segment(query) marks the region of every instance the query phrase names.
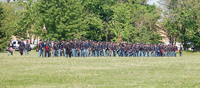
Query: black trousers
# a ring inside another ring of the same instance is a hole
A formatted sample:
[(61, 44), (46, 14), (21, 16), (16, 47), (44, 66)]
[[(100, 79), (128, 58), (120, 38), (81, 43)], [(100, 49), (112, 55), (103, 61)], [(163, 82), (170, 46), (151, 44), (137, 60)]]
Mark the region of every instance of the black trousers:
[(50, 51), (45, 51), (45, 57), (48, 57), (46, 56), (50, 57)]
[(68, 55), (71, 59), (71, 50), (66, 48), (66, 56), (68, 59)]
[(20, 49), (19, 51), (22, 56), (23, 54), (23, 49)]

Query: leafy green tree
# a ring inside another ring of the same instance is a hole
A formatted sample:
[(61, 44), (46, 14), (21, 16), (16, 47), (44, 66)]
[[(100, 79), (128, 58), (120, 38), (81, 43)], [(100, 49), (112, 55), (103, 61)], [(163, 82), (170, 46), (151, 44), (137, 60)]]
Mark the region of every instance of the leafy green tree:
[[(31, 41), (32, 41), (32, 37), (35, 37), (41, 35), (42, 31), (42, 24), (43, 24), (39, 13), (38, 12), (36, 4), (37, 6), (37, 2), (34, 1), (36, 0), (28, 0), (28, 2), (24, 2), (20, 1), (17, 3), (22, 7), (24, 8), (17, 12), (19, 13), (18, 15), (18, 19), (19, 19), (16, 26), (17, 28), (14, 34), (17, 36), (19, 36), (23, 38), (27, 38), (28, 35), (30, 39), (30, 41)], [(29, 42), (31, 43), (32, 43), (32, 42)]]
[[(146, 0), (66, 0), (38, 0), (38, 2), (34, 2), (34, 0), (26, 0), (29, 1), (25, 3), (20, 1), (19, 0), (19, 4), (25, 9), (17, 12), (21, 14), (18, 16), (22, 18), (17, 22), (17, 30), (16, 34), (21, 35), (25, 35), (28, 32), (30, 35), (34, 35), (39, 36), (43, 39), (49, 38), (50, 40), (71, 39), (77, 38), (80, 39), (90, 39), (100, 41), (118, 41), (119, 32), (121, 32), (122, 40), (124, 41), (131, 42), (152, 43), (156, 43), (160, 39), (156, 31), (157, 26), (155, 25), (160, 17), (160, 13), (155, 5), (148, 5)], [(46, 34), (42, 28), (45, 23), (47, 30)]]
[(0, 3), (0, 51), (1, 51), (5, 50), (9, 43), (9, 39), (10, 40), (12, 35), (15, 28), (14, 26), (16, 22), (15, 23), (15, 18), (16, 16), (14, 12), (15, 10), (13, 7), (8, 4), (2, 3)]
[(196, 0), (174, 0), (170, 1), (168, 0), (164, 0), (164, 2), (163, 2), (166, 9), (163, 13), (165, 15), (163, 23), (165, 31), (169, 34), (170, 37), (173, 42), (177, 42), (177, 41), (182, 43), (185, 49), (187, 48), (187, 45), (190, 41), (196, 47), (200, 47), (199, 40), (200, 40), (199, 35), (199, 15), (199, 8), (200, 1)]
[[(132, 1), (130, 0), (126, 2), (119, 2), (111, 7), (113, 11), (113, 17), (111, 21), (109, 22), (110, 24), (109, 29), (112, 30), (114, 36), (113, 40), (118, 41), (118, 36), (120, 31), (121, 32), (121, 36), (123, 41), (141, 43), (156, 43), (151, 41), (157, 39), (158, 40), (160, 39), (155, 32), (156, 32), (156, 25), (155, 25), (157, 21), (160, 17), (160, 13), (156, 10), (156, 6), (154, 5), (150, 5), (136, 1)], [(156, 38), (154, 37), (157, 36)]]
[(43, 33), (43, 38), (52, 38), (52, 40), (58, 39), (66, 39), (81, 38), (85, 33), (85, 29), (87, 26), (85, 22), (84, 24), (83, 17), (84, 13), (82, 9), (83, 9), (83, 6), (82, 6), (80, 1), (71, 0), (65, 1), (67, 0), (58, 0), (60, 1), (54, 0), (42, 0), (38, 2), (37, 6), (37, 10), (39, 13), (41, 17), (43, 24), (41, 25), (45, 24), (48, 33), (47, 34)]

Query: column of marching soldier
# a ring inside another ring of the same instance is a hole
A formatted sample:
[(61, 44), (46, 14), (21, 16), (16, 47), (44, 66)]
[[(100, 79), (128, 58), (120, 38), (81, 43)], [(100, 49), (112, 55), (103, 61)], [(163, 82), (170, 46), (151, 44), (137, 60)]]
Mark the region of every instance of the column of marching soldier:
[[(69, 57), (114, 57), (118, 56), (123, 57), (176, 57), (177, 47), (178, 46), (172, 45), (153, 44), (129, 44), (123, 43), (119, 45), (117, 43), (113, 42), (98, 42), (90, 40), (74, 40), (73, 42), (70, 40), (61, 40), (59, 44), (57, 40), (55, 42), (54, 40), (53, 46), (49, 40), (48, 41), (47, 39), (45, 44), (41, 39), (38, 46), (38, 47), (36, 51), (38, 51), (38, 57), (42, 56), (49, 57), (51, 56), (56, 57), (62, 56)], [(28, 42), (27, 44), (20, 44), (19, 49), (22, 56), (23, 54), (23, 50), (25, 50), (25, 54), (27, 54), (30, 48), (30, 44), (28, 45), (27, 46)], [(180, 51), (179, 53), (181, 57), (182, 55), (182, 46), (180, 46)], [(23, 49), (21, 48), (24, 47)]]
[[(43, 51), (45, 51), (45, 57), (50, 57), (51, 55), (50, 50), (52, 50), (52, 56), (55, 57), (63, 56), (70, 57), (103, 57), (101, 56), (108, 57), (114, 57), (118, 56), (123, 57), (176, 57), (177, 47), (178, 46), (172, 45), (151, 44), (128, 44), (124, 43), (119, 45), (117, 43), (111, 42), (97, 42), (90, 40), (78, 40), (80, 41), (74, 40), (73, 43), (70, 39), (69, 42), (67, 39), (66, 41), (62, 40), (61, 40), (59, 44), (58, 41), (54, 41), (53, 45), (47, 40), (45, 44), (41, 41), (40, 42), (38, 48), (39, 52), (38, 57), (43, 56)], [(182, 48), (181, 46), (180, 53), (182, 53)]]

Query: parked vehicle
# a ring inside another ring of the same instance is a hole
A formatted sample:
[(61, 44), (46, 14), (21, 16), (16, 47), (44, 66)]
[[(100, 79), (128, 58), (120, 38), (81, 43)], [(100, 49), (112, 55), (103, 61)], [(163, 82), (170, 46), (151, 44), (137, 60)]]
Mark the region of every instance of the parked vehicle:
[[(21, 42), (22, 41), (16, 40), (12, 40), (13, 46), (14, 51), (19, 51), (19, 46)], [(38, 46), (35, 44), (30, 44), (32, 50), (33, 48), (34, 50), (34, 47)], [(7, 46), (6, 51), (9, 51)], [(26, 40), (24, 40), (25, 45), (26, 44)]]

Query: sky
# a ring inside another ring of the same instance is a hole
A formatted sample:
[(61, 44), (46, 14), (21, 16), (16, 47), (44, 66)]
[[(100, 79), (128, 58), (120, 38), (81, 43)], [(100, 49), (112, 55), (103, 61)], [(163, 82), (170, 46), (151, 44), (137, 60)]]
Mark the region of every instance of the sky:
[(148, 3), (149, 4), (151, 5), (155, 3), (155, 5), (159, 6), (159, 5), (158, 1), (161, 1), (159, 0), (149, 0)]
[(6, 1), (4, 0), (0, 0), (1, 1)]
[[(7, 2), (6, 1), (8, 0), (0, 0), (1, 1)], [(12, 1), (14, 0), (9, 0)]]
[[(149, 0), (148, 3), (152, 5), (154, 2), (157, 6), (159, 4), (157, 2), (160, 0)], [(5, 2), (7, 0), (0, 0), (0, 1), (4, 1)], [(14, 0), (9, 0), (12, 1)]]

